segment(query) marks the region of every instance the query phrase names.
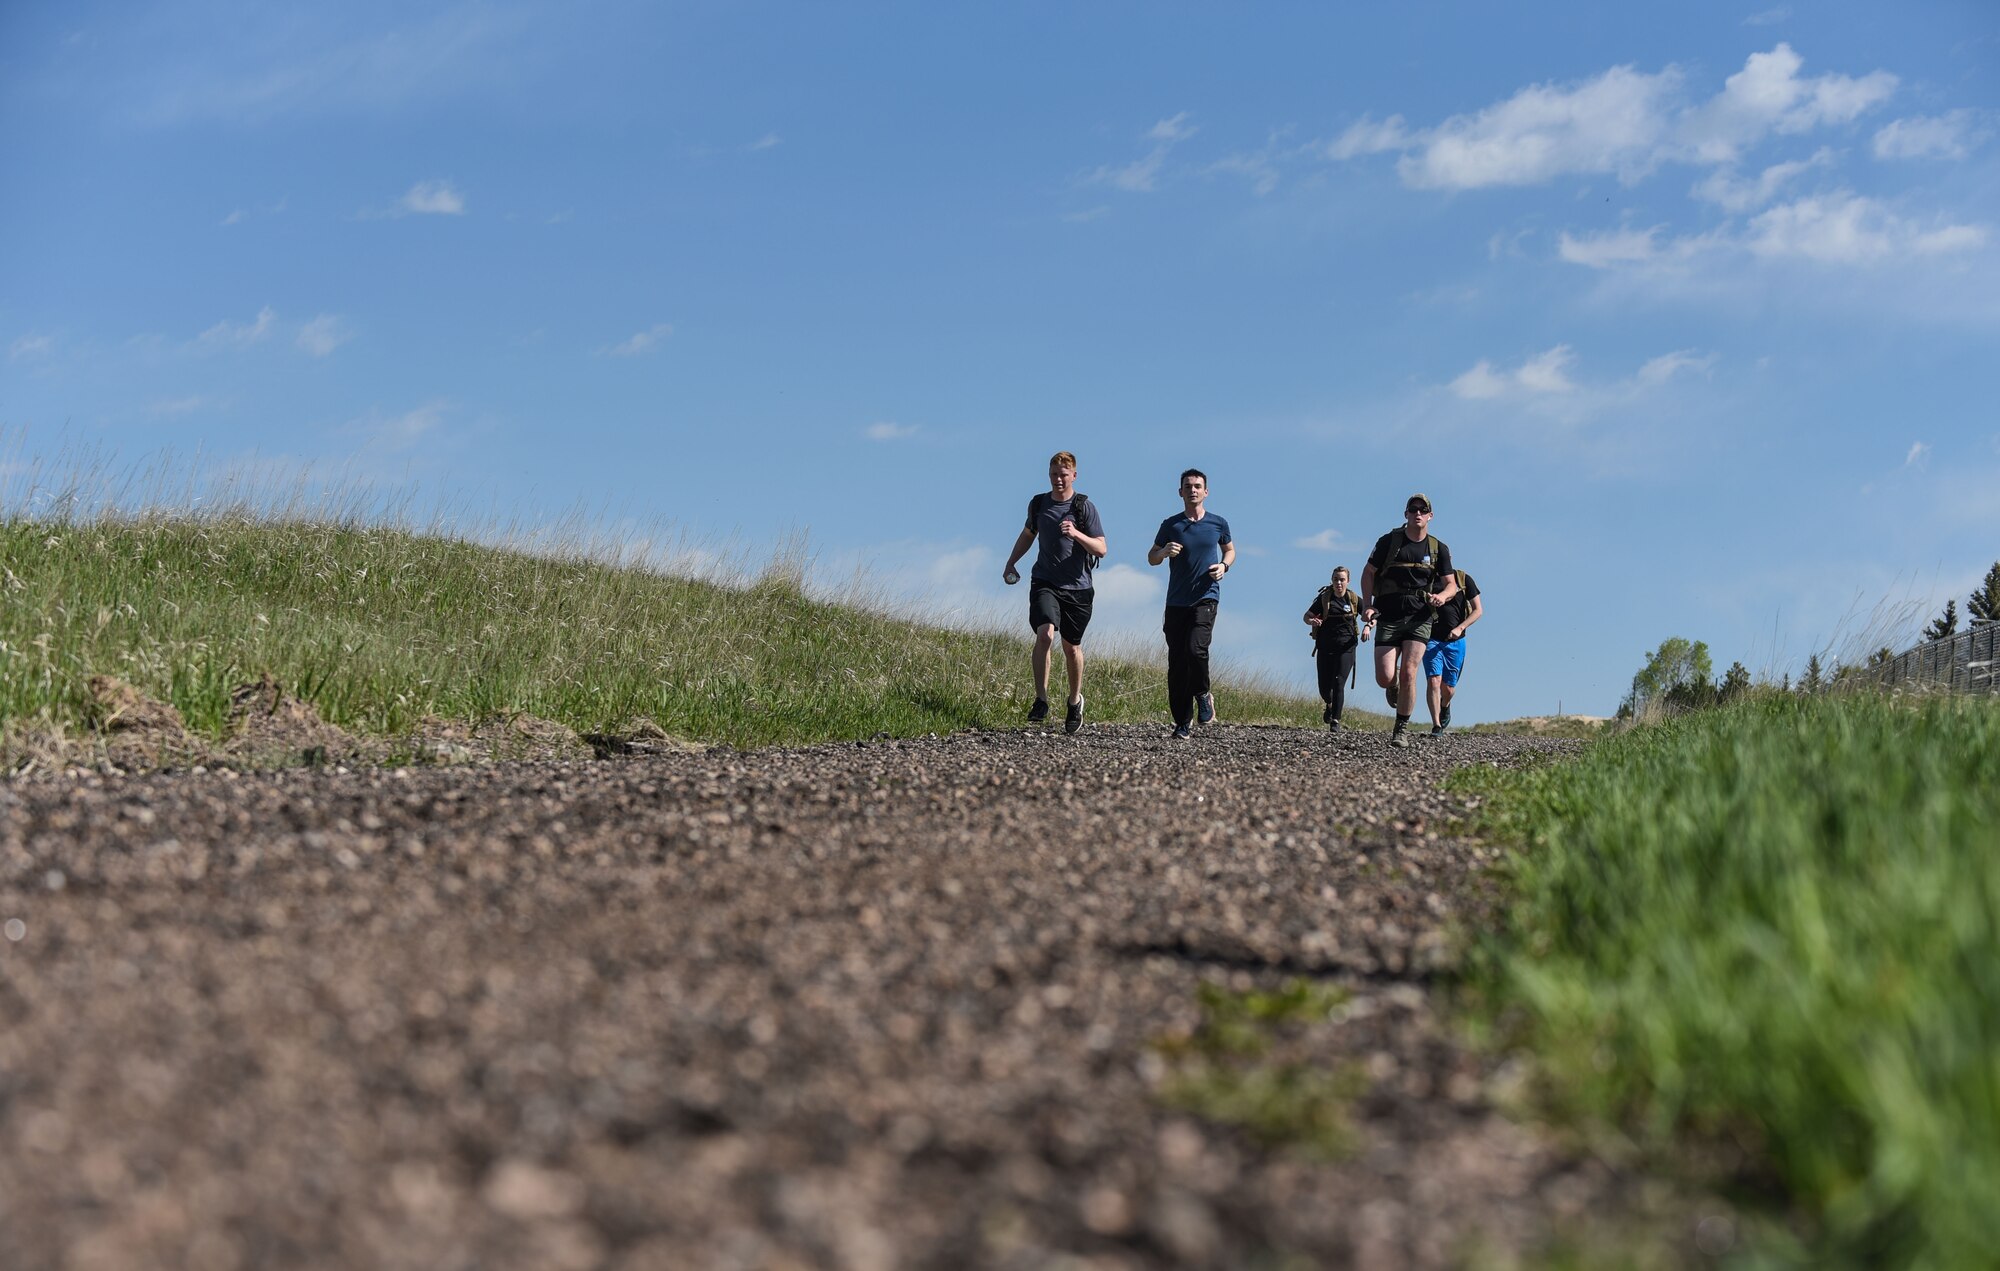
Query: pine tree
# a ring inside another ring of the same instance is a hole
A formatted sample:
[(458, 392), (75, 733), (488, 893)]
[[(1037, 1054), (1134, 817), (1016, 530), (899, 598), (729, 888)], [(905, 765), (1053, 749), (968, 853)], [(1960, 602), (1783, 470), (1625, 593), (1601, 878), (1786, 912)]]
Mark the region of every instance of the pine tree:
[(1719, 689), (1720, 699), (1726, 703), (1740, 699), (1747, 694), (1751, 686), (1751, 676), (1746, 667), (1739, 661), (1734, 661), (1725, 673)]
[(1967, 615), (1972, 626), (2000, 620), (2000, 561), (1996, 561), (1987, 573), (1981, 586), (1968, 597)]
[(1803, 676), (1799, 684), (1800, 691), (1805, 694), (1817, 694), (1826, 687), (1822, 664), (1816, 653), (1810, 657)]
[(1948, 599), (1943, 614), (1923, 630), (1923, 640), (1934, 641), (1945, 639), (1955, 634), (1957, 630), (1958, 622), (1955, 599)]

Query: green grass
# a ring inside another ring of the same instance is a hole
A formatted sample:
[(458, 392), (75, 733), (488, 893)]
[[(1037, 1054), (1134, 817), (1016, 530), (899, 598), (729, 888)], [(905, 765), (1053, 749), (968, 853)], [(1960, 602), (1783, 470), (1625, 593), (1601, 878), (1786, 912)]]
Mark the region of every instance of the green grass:
[(1488, 793), (1488, 827), (1526, 846), (1512, 861), (1514, 899), (1503, 929), (1484, 944), (1476, 973), (1500, 1018), (1525, 1018), (1526, 1038), (1545, 1056), (1553, 1096), (1569, 1113), (1620, 1125), (1650, 1145), (1738, 1143), (1780, 1186), (1796, 1236), (1760, 1250), (1766, 1266), (1989, 1267), (2000, 1244), (2000, 704), (1987, 701), (1896, 702), (1872, 696), (1784, 697), (1693, 714), (1605, 739), (1576, 761), (1516, 771), (1469, 770), (1458, 782)]
[(1346, 990), (1294, 978), (1275, 990), (1233, 991), (1206, 981), (1197, 990), (1204, 1017), (1192, 1036), (1162, 1039), (1154, 1048), (1172, 1066), (1159, 1092), (1163, 1103), (1211, 1122), (1234, 1127), (1265, 1146), (1289, 1148), (1317, 1158), (1337, 1158), (1352, 1150), (1356, 1140), (1349, 1109), (1354, 1098), (1364, 1091), (1367, 1083), (1354, 1064), (1330, 1066), (1311, 1049), (1298, 1046), (1303, 1031), (1324, 1022), (1349, 998)]
[[(268, 671), (339, 726), (368, 736), (400, 737), (426, 715), (460, 720), (522, 710), (588, 732), (620, 730), (643, 716), (680, 737), (748, 746), (1018, 725), (1030, 697), (1026, 639), (984, 631), (943, 629), (811, 597), (785, 562), (730, 586), (593, 560), (581, 545), (532, 554), (393, 527), (214, 514), (118, 519), (0, 520), (0, 724), (76, 729), (87, 720), (90, 676), (110, 673), (177, 707), (195, 732), (218, 737), (227, 717), (229, 688)], [(1164, 671), (1144, 659), (1093, 657), (1085, 675), (1093, 721), (1165, 719)], [(1231, 721), (1318, 725), (1318, 704), (1240, 680), (1222, 684)]]

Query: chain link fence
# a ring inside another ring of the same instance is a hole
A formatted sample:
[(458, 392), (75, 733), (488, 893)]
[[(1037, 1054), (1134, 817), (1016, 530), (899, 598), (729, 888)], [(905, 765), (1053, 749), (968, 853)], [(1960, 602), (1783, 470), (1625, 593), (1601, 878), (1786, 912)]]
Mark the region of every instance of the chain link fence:
[(1956, 692), (2000, 694), (2000, 621), (1981, 623), (1947, 638), (1920, 645), (1872, 668), (1882, 685), (1893, 687), (1931, 687)]

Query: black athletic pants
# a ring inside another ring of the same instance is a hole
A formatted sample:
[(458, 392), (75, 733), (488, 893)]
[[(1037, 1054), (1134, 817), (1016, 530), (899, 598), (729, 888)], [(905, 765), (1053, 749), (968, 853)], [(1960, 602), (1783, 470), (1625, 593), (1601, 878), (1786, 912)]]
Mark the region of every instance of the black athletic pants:
[(1357, 644), (1337, 645), (1323, 642), (1316, 647), (1316, 664), (1319, 692), (1322, 700), (1332, 708), (1332, 716), (1335, 721), (1341, 720), (1349, 679), (1355, 665)]
[(1165, 606), (1163, 628), (1168, 652), (1168, 685), (1170, 708), (1176, 725), (1190, 724), (1194, 718), (1196, 698), (1210, 691), (1209, 652), (1217, 606), (1216, 600), (1206, 600), (1191, 606)]

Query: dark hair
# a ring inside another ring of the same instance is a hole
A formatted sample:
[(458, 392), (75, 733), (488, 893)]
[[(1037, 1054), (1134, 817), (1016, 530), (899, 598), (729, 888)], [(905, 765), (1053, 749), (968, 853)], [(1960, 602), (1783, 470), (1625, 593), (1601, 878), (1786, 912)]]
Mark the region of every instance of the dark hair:
[(1178, 484), (1184, 484), (1188, 477), (1201, 477), (1205, 487), (1208, 479), (1205, 473), (1198, 469), (1194, 468), (1190, 468), (1181, 472)]

